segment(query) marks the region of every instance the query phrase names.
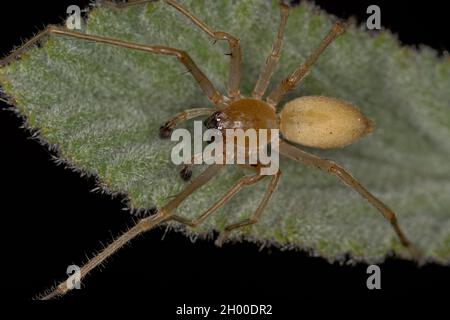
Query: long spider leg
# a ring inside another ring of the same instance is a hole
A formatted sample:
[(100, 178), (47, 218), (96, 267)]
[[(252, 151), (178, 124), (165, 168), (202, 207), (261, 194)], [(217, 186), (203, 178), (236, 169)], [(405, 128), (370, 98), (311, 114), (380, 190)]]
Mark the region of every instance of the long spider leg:
[(250, 217), (236, 223), (226, 226), (219, 236), (216, 242), (217, 245), (221, 246), (222, 244), (227, 238), (231, 231), (240, 228), (251, 225), (257, 223), (260, 219), (279, 181), (281, 175), (281, 171), (279, 169), (278, 172), (272, 176), (265, 193), (258, 207), (255, 211)]
[(213, 40), (224, 40), (228, 42), (230, 50), (230, 59), (231, 57), (229, 73), (228, 95), (232, 100), (240, 96), (241, 62), (241, 50), (240, 46), (239, 39), (233, 36), (228, 33), (221, 31), (214, 31), (207, 25), (202, 21), (195, 16), (184, 7), (175, 1), (173, 0), (163, 0), (168, 4), (172, 6), (177, 10), (188, 18), (203, 31), (210, 36)]
[(266, 63), (263, 69), (260, 74), (251, 96), (256, 99), (261, 99), (265, 92), (268, 86), (270, 79), (272, 76), (280, 58), (285, 28), (289, 14), (289, 6), (281, 2), (280, 5), (280, 11), (281, 17), (278, 32), (274, 40), (271, 54), (267, 58)]
[[(222, 165), (211, 165), (201, 174), (197, 177), (188, 185), (174, 198), (164, 206), (154, 215), (140, 220), (130, 229), (124, 233), (106, 247), (84, 265), (80, 271), (80, 279), (84, 279), (87, 274), (103, 262), (126, 244), (139, 235), (145, 233), (161, 223), (171, 220), (171, 214), (179, 205), (183, 201), (190, 195), (214, 177), (224, 166)], [(43, 300), (47, 300), (62, 296), (70, 290), (67, 285), (67, 281), (63, 281), (55, 288), (47, 294), (40, 298)]]
[(198, 217), (194, 219), (190, 220), (178, 215), (172, 215), (171, 219), (178, 222), (189, 226), (194, 228), (203, 222), (213, 213), (227, 202), (245, 186), (251, 185), (256, 183), (267, 176), (256, 174), (249, 176), (245, 176), (240, 179), (221, 197), (209, 208)]
[(266, 100), (271, 106), (276, 106), (284, 95), (289, 91), (296, 87), (304, 78), (310, 71), (313, 66), (320, 56), (331, 43), (340, 35), (345, 31), (345, 25), (341, 22), (337, 22), (331, 29), (324, 39), (323, 39), (319, 45), (301, 66), (279, 84), (269, 95)]
[(348, 186), (358, 192), (363, 197), (383, 215), (385, 219), (389, 221), (395, 232), (400, 240), (401, 244), (409, 250), (415, 260), (421, 262), (421, 255), (419, 251), (406, 236), (399, 224), (395, 214), (391, 209), (367, 190), (346, 170), (331, 160), (323, 159), (317, 156), (304, 151), (283, 141), (280, 141), (279, 149), (281, 154), (289, 158), (306, 165), (312, 166), (320, 170), (337, 177)]
[(199, 68), (187, 53), (181, 50), (166, 46), (152, 45), (146, 45), (138, 44), (106, 37), (90, 35), (62, 29), (55, 26), (48, 26), (47, 28), (39, 33), (16, 50), (8, 56), (0, 61), (0, 67), (8, 64), (29, 48), (47, 36), (52, 34), (56, 35), (65, 36), (87, 41), (91, 41), (145, 52), (156, 54), (172, 56), (176, 57), (182, 64), (186, 66), (189, 71), (196, 80), (204, 92), (211, 102), (217, 105), (225, 101), (225, 97), (220, 94), (208, 78)]
[(200, 116), (209, 115), (215, 111), (210, 108), (195, 108), (191, 109), (185, 110), (177, 114), (164, 124), (160, 128), (160, 138), (169, 138), (174, 128), (180, 123), (187, 120), (195, 118)]

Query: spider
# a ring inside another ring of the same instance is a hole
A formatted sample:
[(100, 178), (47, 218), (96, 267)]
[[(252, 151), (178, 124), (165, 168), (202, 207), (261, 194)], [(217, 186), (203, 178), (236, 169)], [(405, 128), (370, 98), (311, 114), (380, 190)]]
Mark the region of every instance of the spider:
[[(289, 6), (280, 1), (280, 24), (271, 50), (250, 97), (245, 97), (240, 93), (241, 63), (241, 52), (239, 39), (226, 32), (215, 31), (174, 0), (162, 0), (177, 10), (214, 41), (226, 41), (230, 49), (230, 61), (228, 90), (227, 95), (221, 94), (185, 51), (166, 46), (137, 44), (115, 39), (71, 31), (55, 26), (49, 26), (7, 57), (0, 61), (0, 65), (5, 65), (18, 58), (20, 54), (47, 36), (54, 35), (69, 37), (141, 51), (153, 54), (173, 56), (186, 67), (215, 108), (201, 108), (186, 110), (178, 114), (161, 126), (160, 131), (161, 138), (167, 138), (178, 124), (186, 120), (206, 115), (205, 126), (221, 130), (241, 128), (265, 129), (279, 129), (282, 135), (279, 144), (278, 153), (305, 165), (310, 166), (336, 177), (356, 191), (381, 213), (390, 222), (402, 245), (407, 248), (415, 259), (419, 259), (420, 253), (408, 239), (400, 227), (394, 212), (362, 186), (348, 171), (333, 161), (321, 158), (303, 150), (294, 144), (323, 149), (339, 148), (350, 144), (369, 133), (373, 130), (373, 123), (354, 106), (338, 99), (319, 96), (307, 96), (294, 99), (283, 106), (277, 115), (276, 109), (283, 96), (298, 85), (307, 75), (314, 64), (329, 45), (345, 31), (345, 26), (341, 21), (336, 23), (305, 62), (280, 83), (263, 99), (271, 77), (277, 65), (281, 52), (285, 28), (289, 14)], [(84, 277), (94, 268), (135, 237), (148, 231), (163, 222), (174, 221), (195, 228), (222, 206), (244, 187), (258, 183), (266, 177), (270, 177), (270, 182), (259, 205), (250, 217), (226, 226), (217, 239), (219, 245), (225, 241), (231, 231), (257, 223), (277, 186), (281, 175), (280, 169), (276, 174), (269, 176), (261, 175), (262, 163), (255, 165), (242, 165), (254, 174), (245, 175), (209, 208), (195, 219), (189, 220), (172, 212), (190, 195), (213, 178), (225, 166), (221, 164), (211, 164), (200, 174), (191, 180), (181, 192), (153, 214), (141, 219), (130, 229), (116, 239), (81, 268), (80, 278)], [(63, 295), (70, 290), (67, 281), (63, 282), (40, 298), (49, 299)], [(120, 8), (151, 2), (156, 0), (137, 0), (125, 3), (107, 3)], [(185, 165), (181, 171), (182, 177), (189, 181), (191, 177), (190, 165)], [(260, 144), (269, 142), (260, 140)]]

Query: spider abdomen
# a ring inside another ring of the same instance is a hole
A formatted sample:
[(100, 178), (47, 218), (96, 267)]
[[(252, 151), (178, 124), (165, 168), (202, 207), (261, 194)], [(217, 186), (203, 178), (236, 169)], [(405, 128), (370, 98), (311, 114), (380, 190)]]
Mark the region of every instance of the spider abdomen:
[(343, 147), (352, 143), (358, 139), (373, 131), (373, 122), (362, 114), (357, 108), (350, 104), (339, 99), (319, 96), (306, 96), (292, 100), (286, 104), (280, 114), (280, 131), (287, 140), (306, 146), (323, 149), (327, 149)]

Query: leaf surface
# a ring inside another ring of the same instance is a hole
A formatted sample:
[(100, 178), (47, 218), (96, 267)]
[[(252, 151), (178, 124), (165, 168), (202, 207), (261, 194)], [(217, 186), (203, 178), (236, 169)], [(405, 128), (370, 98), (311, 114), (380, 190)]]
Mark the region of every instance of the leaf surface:
[[(171, 148), (177, 143), (159, 139), (159, 126), (176, 113), (188, 108), (211, 106), (193, 79), (175, 59), (61, 37), (51, 37), (41, 49), (31, 49), (19, 60), (0, 70), (0, 82), (6, 95), (12, 98), (19, 113), (25, 116), (28, 127), (38, 130), (43, 141), (56, 148), (61, 160), (80, 170), (97, 176), (100, 186), (110, 192), (127, 194), (129, 208), (135, 210), (161, 206), (185, 186), (170, 158)], [(344, 149), (316, 153), (341, 163), (370, 190), (395, 211), (407, 235), (424, 252), (427, 259), (441, 263), (450, 262), (450, 62), (438, 57), (432, 49), (413, 50), (401, 46), (388, 31), (372, 35), (352, 25), (348, 31), (330, 46), (301, 86), (282, 101), (301, 95), (323, 95), (341, 98), (356, 105), (378, 125), (373, 134)], [(282, 177), (278, 188), (259, 223), (234, 233), (232, 237), (288, 248), (300, 248), (330, 260), (379, 261), (392, 252), (407, 258), (408, 254), (401, 246), (389, 224), (374, 208), (335, 178), (287, 159), (281, 159)], [(108, 7), (97, 7), (92, 10), (83, 32), (146, 44), (167, 45), (187, 51), (221, 92), (226, 93), (229, 57), (226, 43), (213, 44), (208, 37), (171, 7), (159, 2), (120, 10)], [(196, 15), (217, 30), (223, 30), (240, 37), (243, 52), (242, 93), (250, 93), (268, 54), (278, 27), (279, 11), (275, 2), (252, 0), (230, 1), (188, 0), (181, 2)], [(335, 19), (307, 3), (292, 10), (288, 23), (282, 57), (270, 87), (278, 83), (303, 61), (327, 32)], [(242, 191), (196, 230), (186, 230), (193, 236), (202, 236), (249, 215), (257, 207), (268, 181)], [(246, 172), (234, 166), (227, 166), (226, 170), (184, 202), (176, 212), (187, 217), (195, 217), (209, 206)], [(198, 174), (204, 167), (198, 165), (193, 174)], [(193, 123), (186, 123), (184, 127), (191, 128)]]

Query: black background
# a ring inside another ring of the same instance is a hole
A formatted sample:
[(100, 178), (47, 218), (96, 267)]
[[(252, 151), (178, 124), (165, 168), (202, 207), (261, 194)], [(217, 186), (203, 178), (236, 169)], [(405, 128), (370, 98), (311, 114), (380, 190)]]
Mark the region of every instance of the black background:
[[(125, 301), (132, 299), (145, 300), (150, 313), (157, 309), (167, 315), (174, 314), (174, 306), (186, 303), (206, 304), (237, 303), (276, 304), (275, 312), (300, 310), (309, 306), (304, 302), (306, 298), (330, 299), (433, 298), (445, 297), (450, 284), (450, 274), (447, 268), (435, 265), (418, 268), (412, 263), (390, 258), (382, 266), (382, 290), (366, 290), (366, 265), (346, 266), (331, 264), (320, 258), (313, 258), (302, 252), (281, 252), (275, 249), (259, 251), (255, 245), (243, 243), (216, 248), (212, 241), (198, 241), (194, 243), (180, 234), (171, 231), (164, 236), (164, 229), (157, 229), (136, 240), (109, 260), (100, 273), (97, 269), (85, 281), (82, 290), (70, 293), (58, 303), (74, 303), (111, 299)], [(96, 186), (93, 178), (80, 178), (79, 174), (57, 165), (52, 161), (52, 153), (30, 137), (30, 133), (21, 128), (22, 120), (0, 104), (0, 125), (1, 269), (3, 277), (0, 283), (0, 289), (4, 299), (27, 302), (44, 289), (64, 278), (68, 264), (80, 264), (104, 243), (133, 223), (132, 217), (126, 212), (120, 198), (113, 199), (109, 196), (90, 192)], [(405, 45), (427, 44), (442, 53), (450, 48), (446, 12), (439, 4), (444, 1), (412, 3), (408, 1), (317, 1), (320, 7), (343, 18), (354, 16), (359, 21), (365, 21), (367, 5), (378, 4), (382, 10), (382, 25), (395, 33)], [(61, 0), (57, 1), (14, 2), (1, 4), (0, 24), (1, 56), (48, 24), (61, 22), (68, 5), (75, 4), (85, 7), (88, 1)], [(352, 307), (354, 302), (348, 302), (345, 306)]]

